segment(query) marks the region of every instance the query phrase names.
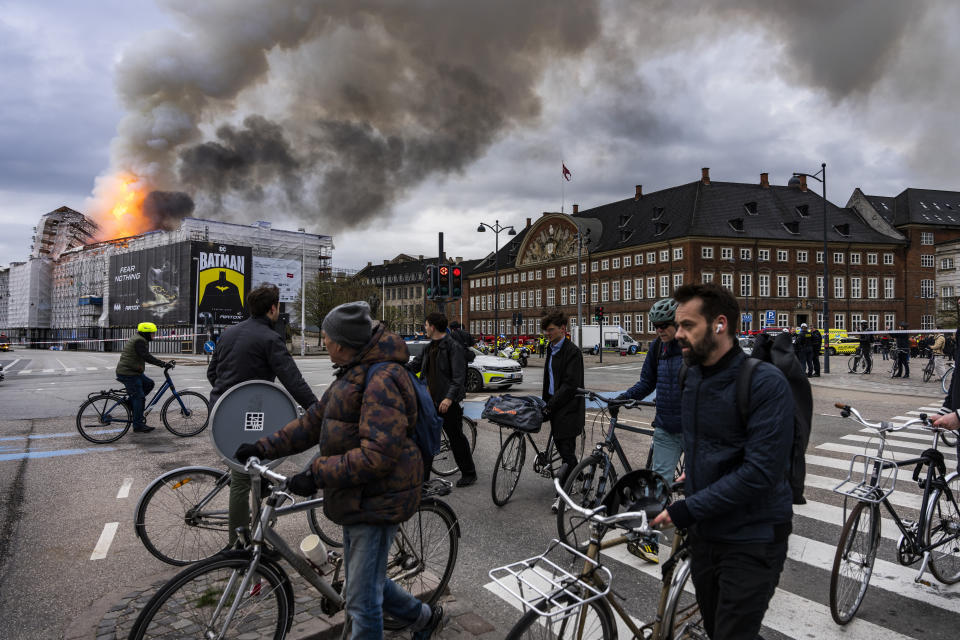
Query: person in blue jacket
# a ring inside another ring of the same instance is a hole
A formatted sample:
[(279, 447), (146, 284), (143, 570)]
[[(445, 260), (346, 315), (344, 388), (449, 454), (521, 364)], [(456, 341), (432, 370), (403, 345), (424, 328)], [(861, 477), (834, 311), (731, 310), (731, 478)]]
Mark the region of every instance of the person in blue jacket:
[[(656, 414), (652, 424), (654, 428), (652, 470), (662, 476), (669, 486), (674, 480), (675, 470), (683, 450), (683, 438), (680, 419), (681, 393), (679, 374), (682, 363), (682, 352), (675, 338), (676, 332), (675, 313), (678, 303), (671, 297), (656, 302), (650, 309), (649, 318), (657, 333), (657, 339), (651, 343), (641, 371), (640, 380), (624, 393), (623, 397), (642, 400), (656, 389)], [(659, 549), (655, 538), (643, 539), (631, 550), (650, 562), (657, 563)]]
[(683, 285), (675, 292), (677, 335), (688, 368), (682, 392), (681, 416), (685, 455), (685, 499), (674, 501), (651, 522), (652, 526), (687, 528), (691, 554), (691, 574), (705, 630), (712, 640), (757, 639), (763, 617), (783, 569), (792, 522), (792, 492), (788, 477), (794, 426), (794, 401), (785, 375), (771, 363), (761, 361), (753, 371), (746, 417), (743, 421), (736, 405), (738, 371), (746, 359), (735, 337), (735, 327), (740, 317), (740, 307), (730, 291), (712, 283)]

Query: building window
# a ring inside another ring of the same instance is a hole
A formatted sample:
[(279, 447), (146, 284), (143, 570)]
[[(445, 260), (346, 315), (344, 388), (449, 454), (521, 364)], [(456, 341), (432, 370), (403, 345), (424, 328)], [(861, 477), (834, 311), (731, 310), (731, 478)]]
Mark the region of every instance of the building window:
[(520, 281), (522, 282), (526, 282), (527, 280), (527, 272), (521, 272), (520, 275)]
[(542, 272), (541, 270), (537, 270), (536, 273), (536, 280), (541, 280), (542, 278)]
[(613, 258), (612, 261), (612, 268), (616, 270), (616, 269), (620, 269), (620, 258)]
[(941, 287), (941, 309), (945, 311), (950, 311), (955, 308), (955, 301), (953, 300), (954, 292), (954, 287), (950, 286)]
[(609, 269), (609, 259), (603, 259), (602, 261), (601, 259), (600, 269), (601, 271), (605, 271)]
[(526, 308), (527, 306), (527, 292), (525, 291), (521, 291), (520, 294), (520, 307), (522, 308)]
[(895, 313), (884, 313), (884, 330), (893, 330), (895, 327)]
[(844, 284), (844, 277), (834, 277), (834, 299), (842, 299), (845, 297)]
[(861, 253), (857, 252), (850, 252), (850, 265), (861, 265)]
[(660, 297), (663, 298), (669, 297), (670, 293), (670, 279), (668, 275), (661, 275), (660, 278)]
[(475, 306), (476, 298), (471, 296), (470, 301), (469, 310), (472, 311), (476, 311)]
[(884, 253), (883, 260), (883, 264), (889, 266), (894, 264), (894, 253)]
[(740, 248), (739, 255), (741, 260), (751, 260), (752, 256), (752, 250), (749, 248)]
[(653, 300), (656, 296), (656, 277), (652, 276), (647, 277), (647, 298)]
[(555, 306), (555, 292), (554, 288), (548, 288), (546, 291), (547, 307), (551, 307)]
[(934, 315), (926, 315), (926, 314), (921, 317), (921, 330), (931, 330), (935, 329)]
[(933, 254), (922, 254), (921, 257), (921, 267), (927, 267), (931, 268), (934, 267), (935, 257)]
[(518, 291), (514, 291), (512, 295), (513, 295), (513, 307), (515, 308), (519, 308), (519, 293)]
[(863, 322), (863, 318), (862, 313), (851, 313), (851, 326), (852, 330), (862, 330)]
[(673, 258), (675, 261), (682, 260), (683, 258), (683, 248), (681, 247), (677, 247), (673, 249)]
[(729, 273), (721, 273), (721, 286), (733, 292), (733, 274)]
[(868, 330), (873, 331), (879, 331), (879, 314), (873, 313), (868, 315)]
[(644, 316), (641, 312), (635, 315), (636, 331), (638, 333), (645, 333), (644, 324)]
[(577, 299), (576, 292), (576, 287), (574, 286), (570, 286), (569, 289), (569, 300), (570, 304), (576, 304)]
[(765, 262), (769, 262), (770, 258), (770, 249), (758, 249), (758, 261)]
[(788, 284), (789, 280), (789, 275), (777, 275), (777, 283), (778, 297), (789, 297), (789, 288)]
[(499, 308), (501, 309), (505, 308), (504, 300), (505, 294), (500, 292), (499, 297)]
[(876, 253), (868, 253), (867, 256), (867, 264), (870, 265), (877, 265), (878, 263), (878, 254)]
[(518, 283), (518, 273), (514, 272), (512, 277), (512, 281), (514, 284)]
[(867, 297), (870, 299), (876, 299), (878, 296), (878, 277), (868, 277), (867, 290)]
[(654, 251), (650, 251), (648, 252), (647, 253), (647, 263), (652, 265), (656, 263), (656, 252)]
[(551, 279), (555, 278), (555, 268), (550, 268), (546, 270), (546, 277), (547, 279)]
[(806, 298), (809, 296), (808, 283), (808, 276), (804, 275), (797, 275), (797, 296), (801, 298)]
[(669, 262), (670, 258), (669, 256), (670, 254), (668, 249), (663, 249), (659, 251), (659, 262), (664, 263)]
[(789, 313), (777, 313), (778, 326), (784, 328), (789, 327)]
[(632, 298), (632, 286), (631, 288), (632, 281), (629, 279), (625, 279), (623, 282), (623, 301), (630, 301)]
[(591, 261), (591, 265), (590, 268), (591, 272), (597, 272), (598, 270), (598, 261)]
[(934, 232), (921, 232), (921, 240), (920, 245), (934, 245)]
[(623, 323), (623, 327), (626, 333), (632, 333), (632, 324), (633, 318), (632, 314), (624, 314)]
[(636, 299), (643, 299), (644, 295), (643, 288), (643, 278), (636, 278), (634, 281)]
[(619, 314), (615, 314), (612, 318), (612, 326), (621, 326), (621, 317)]
[(587, 301), (586, 285), (585, 284), (581, 284), (580, 296), (581, 304), (585, 304)]
[(858, 299), (862, 297), (862, 277), (851, 277), (850, 282), (850, 297), (854, 299)]
[(950, 270), (954, 268), (954, 258), (942, 258), (940, 262), (940, 270)]
[(537, 288), (536, 293), (536, 307), (541, 308), (542, 308), (542, 290)]
[(561, 306), (567, 305), (568, 295), (568, 289), (565, 287), (560, 288), (560, 292)]
[(833, 328), (841, 330), (846, 330), (845, 321), (845, 314), (841, 313), (836, 313), (834, 317), (834, 326)]
[(713, 259), (714, 249), (712, 246), (702, 246), (701, 249), (701, 257), (704, 259)]
[(833, 255), (833, 263), (836, 264), (843, 264), (844, 262), (844, 254), (841, 252), (834, 252)]
[(566, 277), (568, 273), (568, 267), (566, 266), (562, 266), (561, 269), (561, 277)]
[(614, 280), (611, 284), (611, 289), (612, 301), (620, 301), (620, 280)]
[(921, 282), (920, 294), (921, 298), (934, 298), (934, 280), (930, 279), (922, 279)]
[(752, 296), (752, 274), (740, 274), (740, 297), (748, 297)]
[(683, 273), (673, 274), (673, 285), (674, 291), (680, 288), (683, 284)]
[(797, 256), (796, 261), (799, 263), (808, 263), (808, 250), (797, 250)]
[(777, 262), (788, 262), (789, 258), (789, 254), (788, 250), (778, 249), (777, 252)]
[(590, 298), (592, 303), (598, 302), (598, 284), (595, 282), (591, 284), (591, 294)]
[(632, 267), (631, 266), (631, 257), (629, 256), (624, 256), (623, 259), (623, 264), (624, 268)]
[(634, 262), (635, 266), (640, 266), (644, 264), (643, 255), (644, 254), (639, 253), (634, 255)]
[(601, 302), (605, 302), (609, 301), (609, 282), (605, 281), (601, 283)]
[(733, 247), (721, 247), (721, 260), (733, 260)]
[(713, 272), (701, 272), (701, 282), (705, 284), (708, 283), (712, 283), (714, 279), (714, 276)]
[(770, 282), (771, 282), (769, 274), (758, 274), (758, 292), (759, 296), (764, 297), (770, 297)]
[(896, 278), (890, 277), (884, 277), (884, 298), (890, 299), (895, 297), (895, 287), (894, 283)]

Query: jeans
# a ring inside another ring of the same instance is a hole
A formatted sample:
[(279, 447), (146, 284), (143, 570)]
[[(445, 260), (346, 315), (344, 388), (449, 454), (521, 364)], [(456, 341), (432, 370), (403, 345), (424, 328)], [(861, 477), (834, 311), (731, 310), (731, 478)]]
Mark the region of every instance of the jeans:
[(778, 583), (787, 552), (786, 536), (779, 542), (738, 544), (711, 542), (691, 536), (691, 574), (705, 630), (712, 640), (757, 640), (765, 611)]
[(144, 416), (145, 402), (145, 398), (155, 386), (154, 381), (145, 375), (141, 374), (139, 375), (117, 375), (116, 379), (124, 384), (127, 393), (129, 397), (132, 410), (132, 425), (135, 430), (146, 426)]
[(670, 486), (674, 481), (676, 467), (683, 450), (683, 433), (671, 433), (662, 428), (656, 428), (653, 437), (653, 449), (652, 470), (662, 476)]
[(411, 630), (421, 630), (429, 621), (431, 614), (430, 607), (399, 587), (391, 580), (386, 578), (386, 564), (389, 551), (398, 525), (343, 525), (346, 611), (352, 622), (351, 639), (356, 640), (381, 640), (383, 636), (383, 617), (384, 613), (400, 620), (409, 621)]

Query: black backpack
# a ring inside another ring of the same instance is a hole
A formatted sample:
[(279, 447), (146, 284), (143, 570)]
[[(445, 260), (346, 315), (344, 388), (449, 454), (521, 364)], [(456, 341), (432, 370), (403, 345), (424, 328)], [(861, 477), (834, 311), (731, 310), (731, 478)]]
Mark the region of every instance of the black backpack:
[[(805, 455), (812, 427), (813, 404), (811, 387), (804, 371), (796, 357), (790, 334), (783, 332), (772, 337), (768, 334), (762, 334), (757, 337), (751, 355), (745, 359), (739, 371), (736, 386), (736, 404), (741, 424), (747, 425), (753, 372), (761, 362), (769, 362), (781, 370), (787, 379), (794, 401), (794, 432), (790, 455), (790, 464), (787, 475), (791, 487), (793, 504), (806, 504), (803, 494), (805, 479)], [(686, 379), (687, 368), (685, 364), (679, 372), (681, 389)]]
[(957, 344), (955, 339), (952, 335), (948, 335), (945, 339), (944, 347), (943, 351), (946, 356), (953, 358), (955, 354)]
[(465, 362), (467, 364), (471, 363), (475, 360), (476, 354), (470, 347), (474, 345), (475, 341), (467, 331), (461, 328), (457, 328), (455, 329), (448, 329), (449, 335), (459, 344), (463, 347)]

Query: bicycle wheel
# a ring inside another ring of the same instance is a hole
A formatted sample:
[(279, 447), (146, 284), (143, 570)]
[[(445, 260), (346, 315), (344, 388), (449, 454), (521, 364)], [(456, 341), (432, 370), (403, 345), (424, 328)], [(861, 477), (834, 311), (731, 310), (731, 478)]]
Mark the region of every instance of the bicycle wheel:
[(525, 451), (526, 445), (523, 433), (515, 430), (504, 442), (497, 458), (492, 478), (491, 487), (492, 499), (497, 506), (504, 506), (516, 488), (525, 459)]
[[(446, 503), (433, 499), (429, 499), (422, 502), (418, 511), (398, 528), (387, 562), (387, 576), (401, 587), (427, 604), (434, 604), (446, 589), (456, 564), (459, 544), (459, 530), (456, 515)], [(410, 622), (384, 617), (384, 627), (390, 629), (406, 627)]]
[(946, 371), (941, 378), (941, 388), (943, 393), (946, 394), (949, 392), (950, 387), (952, 383), (952, 379), (954, 371), (954, 367), (950, 367)]
[(851, 373), (858, 373), (859, 371), (861, 360), (860, 356), (855, 355), (848, 358), (848, 371)]
[(852, 620), (866, 593), (879, 544), (880, 534), (879, 506), (859, 501), (853, 508), (843, 528), (836, 552), (830, 583), (830, 601), (831, 615), (837, 624), (844, 625)]
[(341, 526), (328, 519), (323, 512), (322, 507), (316, 507), (308, 511), (308, 520), (311, 531), (319, 536), (327, 545), (339, 548), (343, 546), (343, 536)]
[(942, 442), (947, 446), (951, 448), (957, 447), (958, 441), (958, 433), (955, 431), (941, 431), (939, 435)]
[(689, 558), (676, 563), (671, 576), (671, 583), (666, 599), (660, 631), (659, 640), (682, 640), (686, 638), (698, 638), (707, 637), (702, 628), (702, 620), (695, 595), (684, 590), (690, 578)]
[(935, 369), (935, 365), (933, 360), (931, 360), (924, 366), (923, 373), (923, 382), (929, 382), (933, 376)]
[(131, 426), (131, 409), (124, 398), (108, 394), (101, 394), (88, 399), (81, 405), (76, 418), (76, 425), (80, 435), (91, 442), (99, 444), (109, 443), (117, 440), (123, 436)]
[[(507, 634), (507, 640), (535, 639), (604, 639), (616, 637), (613, 613), (605, 600), (599, 599), (590, 601), (566, 615), (558, 613), (550, 616), (550, 611), (558, 611), (575, 602), (568, 591), (557, 591), (526, 612)], [(568, 589), (576, 592), (575, 585)], [(539, 615), (543, 611), (547, 615)]]
[[(617, 476), (612, 464), (608, 467), (605, 459), (595, 456), (587, 456), (571, 472), (563, 489), (579, 506), (590, 509), (595, 508), (601, 501), (606, 491), (616, 483)], [(560, 540), (569, 545), (580, 550), (585, 550), (589, 544), (590, 528), (584, 517), (573, 512), (564, 501), (560, 500), (557, 512), (557, 529)]]
[(159, 477), (141, 498), (136, 508), (134, 525), (136, 534), (149, 552), (162, 561), (174, 565), (185, 565), (211, 557), (228, 546), (229, 536), (229, 494), (230, 474), (203, 467), (178, 468)]
[[(291, 625), (293, 617), (293, 593), (287, 576), (274, 564), (261, 561), (242, 594), (237, 592), (249, 570), (252, 555), (246, 551), (236, 551), (224, 556), (218, 556), (190, 566), (167, 582), (149, 601), (138, 617), (129, 635), (130, 640), (181, 637), (214, 637), (282, 640)], [(218, 635), (227, 613), (238, 599), (237, 608), (228, 630), (223, 636)]]
[[(446, 433), (442, 431), (441, 438), (441, 449), (433, 459), (431, 468), (434, 473), (440, 476), (448, 476), (458, 472), (458, 467), (453, 456)], [(462, 420), (462, 430), (469, 443), (471, 455), (473, 453), (476, 443), (477, 429), (476, 422), (469, 418), (463, 415)]]
[(960, 474), (954, 473), (946, 478), (946, 488), (937, 490), (931, 495), (926, 517), (924, 546), (939, 544), (940, 546), (930, 550), (930, 569), (936, 579), (945, 584), (952, 584), (960, 582), (960, 505)]
[[(193, 436), (203, 431), (208, 424), (209, 410), (209, 404), (207, 400), (202, 394), (192, 391), (182, 391), (167, 399), (162, 408), (161, 417), (163, 423), (167, 430), (177, 436), (184, 437)], [(179, 401), (176, 400), (179, 394)]]

